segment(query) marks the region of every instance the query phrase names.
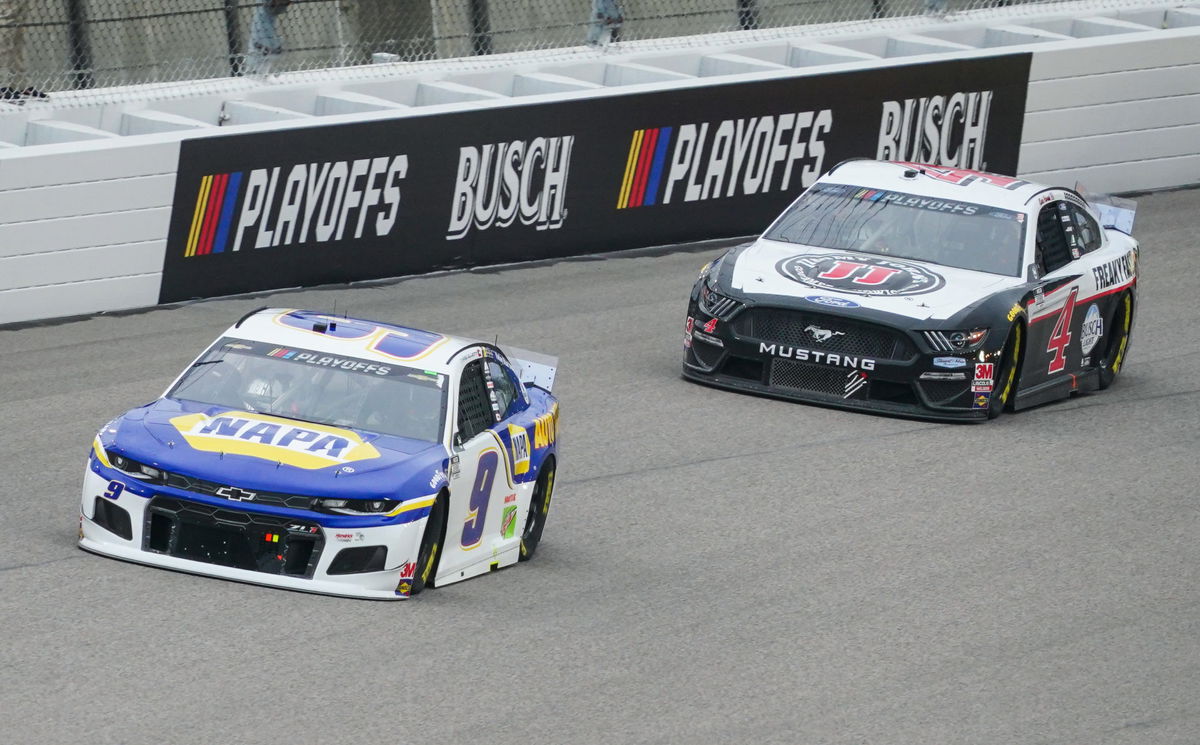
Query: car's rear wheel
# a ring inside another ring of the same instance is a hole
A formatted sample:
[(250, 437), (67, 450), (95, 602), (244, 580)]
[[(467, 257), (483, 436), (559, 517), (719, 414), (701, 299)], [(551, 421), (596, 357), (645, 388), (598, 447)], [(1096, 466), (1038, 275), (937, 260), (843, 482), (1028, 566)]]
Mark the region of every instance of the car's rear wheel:
[(1117, 308), (1109, 327), (1112, 331), (1103, 357), (1098, 363), (1099, 389), (1105, 389), (1112, 384), (1120, 370), (1125, 358), (1129, 342), (1133, 317), (1133, 301), (1130, 292), (1125, 292), (1118, 301)]
[(1011, 410), (1016, 392), (1020, 360), (1023, 349), (1024, 330), (1022, 324), (1016, 323), (1011, 329), (1001, 356), (988, 409), (988, 419), (995, 419), (1005, 410)]
[(429, 514), (418, 553), (414, 575), (411, 584), (410, 595), (417, 595), (428, 586), (434, 586), (434, 580), (444, 541), (447, 509), (446, 493), (442, 492), (436, 499)]
[(555, 476), (555, 462), (551, 455), (543, 464), (535, 484), (526, 524), (521, 537), (519, 557), (520, 561), (526, 561), (533, 557), (540, 541), (545, 524), (553, 491)]

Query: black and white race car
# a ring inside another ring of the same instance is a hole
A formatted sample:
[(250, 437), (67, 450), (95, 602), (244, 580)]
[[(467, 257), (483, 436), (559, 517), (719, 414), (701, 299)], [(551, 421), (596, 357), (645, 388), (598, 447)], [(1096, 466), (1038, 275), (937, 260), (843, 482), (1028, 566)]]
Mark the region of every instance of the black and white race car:
[(732, 249), (703, 268), (692, 292), (685, 326), (683, 376), (711, 385), (836, 406), (942, 420), (982, 419), (1112, 384), (1126, 357), (1136, 309), (1138, 243), (1130, 236), (1133, 212), (1112, 202), (1091, 204), (1075, 191), (988, 173), (910, 163), (855, 160), (840, 164), (811, 185), (755, 242)]

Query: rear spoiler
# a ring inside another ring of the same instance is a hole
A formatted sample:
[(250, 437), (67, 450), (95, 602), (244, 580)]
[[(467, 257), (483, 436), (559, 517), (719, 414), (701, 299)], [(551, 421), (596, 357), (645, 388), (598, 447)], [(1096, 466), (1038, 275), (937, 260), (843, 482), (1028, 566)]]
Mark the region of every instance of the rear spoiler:
[(1131, 236), (1133, 228), (1137, 205), (1137, 201), (1108, 194), (1091, 194), (1086, 192), (1081, 185), (1077, 184), (1077, 191), (1094, 207), (1099, 214), (1103, 226), (1107, 228), (1114, 228)]
[(515, 368), (522, 383), (539, 387), (548, 391), (552, 391), (559, 358), (505, 345), (500, 348)]

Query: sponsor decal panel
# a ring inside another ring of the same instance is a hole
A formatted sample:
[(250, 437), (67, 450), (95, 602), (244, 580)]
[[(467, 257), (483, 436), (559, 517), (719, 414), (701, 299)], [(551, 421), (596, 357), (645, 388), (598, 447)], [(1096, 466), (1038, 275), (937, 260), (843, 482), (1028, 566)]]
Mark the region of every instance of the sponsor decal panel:
[(1130, 267), (1135, 263), (1129, 257), (1134, 255), (1130, 253), (1129, 255), (1115, 259), (1099, 266), (1092, 268), (1097, 290), (1104, 290), (1126, 282), (1131, 279), (1133, 275)]
[(912, 161), (979, 170), (985, 168), (985, 140), (994, 93), (990, 90), (957, 91), (949, 95), (937, 95), (899, 100), (886, 100), (882, 103), (876, 158), (882, 160)]
[(871, 358), (826, 352), (822, 350), (813, 350), (780, 344), (760, 342), (759, 349), (760, 354), (768, 355), (805, 362), (870, 371), (875, 369), (876, 361)]
[(966, 359), (958, 357), (935, 357), (932, 361), (934, 366), (950, 369), (957, 369), (967, 366), (968, 363)]
[(450, 240), (463, 239), (471, 229), (486, 230), (492, 227), (508, 227), (515, 222), (541, 230), (561, 228), (566, 217), (565, 200), (574, 136), (566, 135), (475, 146), (460, 147), (457, 173), (446, 236)]
[(1081, 350), (1084, 355), (1088, 355), (1096, 346), (1103, 334), (1103, 320), (1098, 306), (1093, 303), (1088, 307), (1080, 332), (1080, 340)]
[(818, 295), (813, 295), (803, 298), (807, 301), (816, 304), (830, 307), (845, 308), (857, 308), (862, 306), (851, 300), (837, 297)]
[(540, 259), (759, 232), (820, 173), (841, 160), (866, 154), (895, 159), (932, 161), (944, 178), (982, 178), (954, 172), (981, 169), (1012, 174), (1017, 167), (1031, 54), (1017, 53), (969, 59), (659, 91), (364, 122), (351, 122), (185, 140), (180, 147), (159, 299), (163, 303), (244, 292), (411, 275), (442, 269)]
[(182, 415), (170, 419), (170, 423), (193, 449), (208, 452), (250, 456), (309, 470), (380, 457), (379, 451), (353, 431), (250, 412), (230, 411), (211, 415), (201, 413)]
[(617, 201), (617, 209), (669, 204), (673, 202), (694, 202), (772, 192), (783, 192), (811, 185), (822, 171), (825, 153), (824, 137), (833, 129), (833, 112), (829, 109), (721, 120), (715, 123), (703, 122), (636, 130), (632, 133), (626, 166)]
[(933, 292), (945, 285), (945, 280), (941, 275), (914, 263), (855, 254), (801, 254), (781, 260), (775, 267), (782, 276), (810, 287), (868, 296), (894, 296), (915, 295)]

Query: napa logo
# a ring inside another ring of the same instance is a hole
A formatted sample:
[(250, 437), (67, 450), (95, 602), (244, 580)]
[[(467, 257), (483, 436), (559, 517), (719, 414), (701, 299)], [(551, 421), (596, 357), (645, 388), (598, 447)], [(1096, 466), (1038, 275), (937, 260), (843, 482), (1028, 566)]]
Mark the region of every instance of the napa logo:
[(530, 460), (530, 447), (528, 431), (522, 426), (508, 425), (510, 439), (514, 474), (519, 475), (528, 473)]
[(250, 456), (309, 470), (380, 457), (379, 452), (356, 433), (343, 429), (279, 418), (261, 414), (231, 411), (213, 415), (193, 414), (174, 417), (170, 421), (192, 448), (202, 451)]

